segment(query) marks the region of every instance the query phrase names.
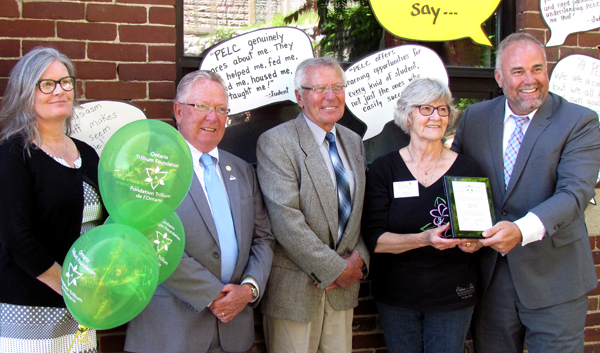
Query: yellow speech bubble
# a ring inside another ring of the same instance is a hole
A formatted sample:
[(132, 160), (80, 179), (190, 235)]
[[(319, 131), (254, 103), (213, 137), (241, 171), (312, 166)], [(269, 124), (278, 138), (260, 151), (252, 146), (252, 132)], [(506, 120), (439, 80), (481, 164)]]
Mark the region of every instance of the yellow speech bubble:
[(471, 0), (456, 0), (452, 1), (444, 0), (370, 0), (373, 11), (380, 24), (389, 32), (399, 37), (413, 40), (432, 41), (446, 41), (469, 37), (476, 43), (488, 46), (493, 46), (480, 26), (494, 11), (501, 0), (480, 0), (475, 2)]

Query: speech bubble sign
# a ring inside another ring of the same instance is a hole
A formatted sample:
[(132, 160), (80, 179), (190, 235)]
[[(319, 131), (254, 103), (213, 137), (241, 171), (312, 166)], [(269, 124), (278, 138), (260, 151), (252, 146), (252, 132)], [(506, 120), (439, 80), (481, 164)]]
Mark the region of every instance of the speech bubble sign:
[(492, 46), (481, 26), (493, 13), (501, 0), (480, 0), (475, 2), (471, 0), (456, 0), (452, 1), (442, 0), (429, 0), (425, 2), (417, 2), (413, 0), (370, 0), (371, 6), (378, 21), (387, 31), (399, 37), (413, 40), (430, 41), (446, 41), (470, 37), (476, 43), (487, 46)]
[(554, 68), (550, 79), (549, 90), (561, 96), (570, 102), (578, 104), (589, 108), (595, 111), (600, 115), (600, 60), (584, 55), (574, 54), (561, 59)]
[(540, 9), (544, 20), (551, 31), (551, 37), (546, 45), (546, 47), (562, 45), (569, 34), (586, 31), (600, 27), (600, 1), (594, 0), (540, 0)]
[(409, 83), (419, 78), (434, 78), (448, 84), (448, 76), (444, 64), (439, 56), (432, 50), (426, 47), (418, 45), (405, 45), (380, 51), (362, 59), (346, 69), (347, 82), (346, 93), (346, 105), (353, 114), (367, 125), (367, 131), (362, 139), (366, 140), (380, 133), (386, 123), (392, 120), (396, 103), (401, 93)]
[(100, 156), (106, 143), (113, 134), (121, 127), (133, 121), (146, 119), (145, 113), (138, 107), (128, 102), (123, 101), (103, 100), (82, 103), (79, 107), (74, 108), (74, 114), (71, 123), (71, 136), (85, 142), (94, 148)]
[(276, 28), (260, 29), (231, 39), (221, 43), (210, 50), (200, 65), (200, 69), (212, 71), (219, 74), (226, 82), (228, 91), (230, 114), (235, 114), (277, 102), (288, 100), (295, 101), (294, 88), (294, 74), (299, 63), (306, 59), (314, 57), (310, 38), (301, 30), (290, 27), (278, 27)]

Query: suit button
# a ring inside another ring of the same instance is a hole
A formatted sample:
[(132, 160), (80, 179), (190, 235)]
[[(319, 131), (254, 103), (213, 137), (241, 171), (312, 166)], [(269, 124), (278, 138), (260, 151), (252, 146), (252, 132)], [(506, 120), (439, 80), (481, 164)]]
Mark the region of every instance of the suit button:
[(505, 216), (509, 214), (508, 213), (506, 210), (503, 210), (501, 214), (503, 215), (501, 216)]
[(213, 258), (218, 259), (219, 257), (219, 253), (215, 252), (212, 254)]

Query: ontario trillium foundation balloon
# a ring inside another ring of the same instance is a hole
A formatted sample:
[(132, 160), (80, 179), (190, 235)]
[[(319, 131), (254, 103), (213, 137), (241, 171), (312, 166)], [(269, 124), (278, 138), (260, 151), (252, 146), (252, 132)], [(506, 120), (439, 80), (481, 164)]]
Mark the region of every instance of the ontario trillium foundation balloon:
[(107, 210), (116, 223), (128, 225), (139, 230), (144, 230), (161, 222), (177, 208), (185, 196), (190, 186), (193, 174), (193, 169), (190, 150), (183, 137), (172, 126), (157, 120), (140, 120), (128, 124), (119, 129), (108, 141), (102, 152), (99, 167), (99, 186), (103, 202)]
[(72, 315), (80, 324), (93, 329), (110, 329), (124, 324), (139, 314), (148, 304), (156, 290), (158, 278), (158, 265), (156, 253), (146, 238), (138, 231), (128, 226), (119, 224), (109, 224), (99, 226), (83, 234), (71, 247), (63, 264), (61, 277), (62, 291), (65, 302)]

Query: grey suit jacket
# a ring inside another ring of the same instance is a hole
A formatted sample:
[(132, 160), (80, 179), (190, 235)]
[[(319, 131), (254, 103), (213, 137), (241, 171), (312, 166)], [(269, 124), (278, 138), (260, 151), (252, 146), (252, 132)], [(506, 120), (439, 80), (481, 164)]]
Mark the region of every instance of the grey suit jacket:
[[(254, 341), (253, 307), (248, 305), (230, 322), (222, 324), (207, 307), (225, 286), (220, 282), (221, 264), (218, 236), (209, 205), (198, 179), (194, 174), (190, 190), (177, 211), (184, 226), (186, 241), (183, 258), (174, 273), (158, 288), (148, 306), (128, 324), (125, 350), (135, 352), (180, 353), (207, 352), (215, 332), (218, 328), (221, 346), (227, 352), (243, 352), (250, 348)], [(272, 262), (274, 242), (268, 217), (253, 167), (239, 158), (219, 149), (219, 166), (229, 196), (240, 255), (230, 283), (239, 284), (246, 275), (252, 276), (258, 283), (262, 297), (264, 293)]]
[[(467, 154), (478, 162), (491, 182), (496, 221), (515, 221), (530, 211), (539, 217), (546, 229), (546, 234), (542, 240), (523, 246), (519, 244), (507, 254), (507, 258), (516, 290), (523, 305), (532, 309), (541, 308), (566, 302), (580, 297), (598, 285), (585, 222), (584, 211), (593, 195), (600, 164), (600, 134), (597, 114), (589, 109), (570, 103), (561, 97), (550, 93), (531, 121), (522, 143), (508, 187), (504, 189), (502, 139), (505, 96), (473, 105), (466, 110), (459, 127), (452, 148), (455, 152)], [(498, 254), (490, 248), (483, 248), (482, 260), (483, 290), (488, 287)]]
[[(341, 256), (351, 254), (354, 249), (368, 265), (369, 253), (360, 235), (360, 224), (365, 184), (365, 154), (361, 139), (357, 134), (342, 126), (336, 125), (338, 138), (347, 156), (355, 177), (355, 189), (351, 214), (340, 244), (336, 246), (338, 221), (337, 193), (322, 155), (302, 114), (295, 119), (282, 124), (262, 134), (258, 141), (257, 150), (258, 167), (257, 172), (273, 228), (273, 233), (277, 241), (271, 275), (261, 307), (263, 313), (275, 317), (300, 322), (309, 322), (314, 314), (324, 289), (342, 273), (347, 264)], [(350, 309), (358, 305), (359, 282), (344, 289), (340, 288), (327, 291), (327, 298), (335, 310)]]

